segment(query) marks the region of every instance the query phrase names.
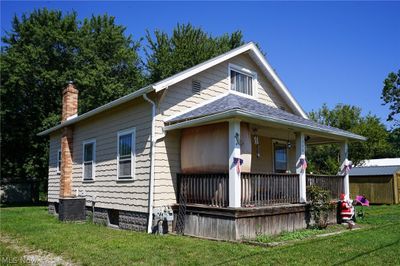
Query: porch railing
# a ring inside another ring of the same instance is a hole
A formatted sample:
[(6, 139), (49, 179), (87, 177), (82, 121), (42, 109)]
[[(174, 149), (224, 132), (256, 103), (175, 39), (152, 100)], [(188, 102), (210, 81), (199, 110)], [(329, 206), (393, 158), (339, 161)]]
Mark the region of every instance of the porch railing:
[(241, 173), (241, 203), (242, 207), (261, 206), (284, 203), (295, 203), (299, 202), (299, 174), (278, 174), (270, 173), (272, 174), (262, 173)]
[(315, 175), (307, 174), (306, 177), (306, 183), (307, 187), (312, 185), (316, 185), (326, 190), (330, 191), (330, 192), (332, 199), (339, 199), (340, 195), (340, 194), (344, 192), (344, 176), (332, 175)]
[(202, 204), (212, 206), (223, 207), (227, 207), (229, 204), (229, 174), (177, 174), (179, 196), (184, 195), (186, 198), (186, 203)]

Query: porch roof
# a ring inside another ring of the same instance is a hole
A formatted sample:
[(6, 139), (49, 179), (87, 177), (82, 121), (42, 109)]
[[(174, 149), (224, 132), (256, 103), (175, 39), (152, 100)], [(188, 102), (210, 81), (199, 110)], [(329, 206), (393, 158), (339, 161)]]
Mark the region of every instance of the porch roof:
[(358, 167), (352, 168), (349, 174), (351, 176), (379, 176), (392, 175), (397, 172), (400, 171), (400, 165), (395, 165), (391, 166), (376, 166)]
[(305, 129), (312, 132), (317, 132), (346, 138), (352, 140), (359, 140), (366, 141), (365, 137), (343, 130), (333, 127), (321, 124), (313, 121), (277, 108), (261, 103), (254, 99), (240, 96), (234, 93), (230, 93), (209, 103), (196, 108), (165, 121), (167, 130), (192, 126), (198, 123), (236, 117), (243, 117), (256, 119), (301, 129)]

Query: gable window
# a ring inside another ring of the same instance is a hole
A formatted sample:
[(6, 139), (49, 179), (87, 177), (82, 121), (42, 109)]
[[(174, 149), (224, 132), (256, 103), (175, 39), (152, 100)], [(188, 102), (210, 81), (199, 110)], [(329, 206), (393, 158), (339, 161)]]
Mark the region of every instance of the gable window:
[(133, 179), (134, 173), (135, 149), (135, 129), (131, 129), (123, 131), (118, 133), (118, 149), (117, 162), (118, 160), (117, 171), (118, 179), (124, 180), (129, 179)]
[(61, 150), (58, 150), (57, 155), (57, 173), (60, 174), (61, 170)]
[(83, 144), (83, 180), (94, 180), (95, 172), (95, 160), (96, 146), (96, 142), (93, 140), (88, 140), (90, 141), (85, 141)]
[(282, 143), (277, 142), (275, 143), (274, 144), (274, 168), (276, 173), (285, 173), (287, 170), (287, 161), (288, 163), (287, 156), (288, 158), (287, 152), (287, 148), (286, 144), (282, 144)]
[(256, 77), (255, 73), (252, 72), (246, 69), (238, 70), (240, 69), (232, 68), (232, 65), (230, 68), (230, 90), (253, 96), (254, 94), (253, 82)]

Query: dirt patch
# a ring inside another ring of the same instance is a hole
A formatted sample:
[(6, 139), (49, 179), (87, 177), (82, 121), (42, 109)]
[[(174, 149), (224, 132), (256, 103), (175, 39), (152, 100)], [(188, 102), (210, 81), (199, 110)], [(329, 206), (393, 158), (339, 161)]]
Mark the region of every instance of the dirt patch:
[(11, 249), (16, 250), (24, 254), (23, 257), (23, 262), (27, 264), (46, 266), (60, 265), (67, 266), (74, 266), (78, 264), (72, 262), (65, 259), (60, 256), (58, 256), (49, 252), (37, 249), (33, 249), (26, 246), (22, 245), (16, 240), (2, 233), (0, 237), (0, 242), (7, 245), (7, 247)]

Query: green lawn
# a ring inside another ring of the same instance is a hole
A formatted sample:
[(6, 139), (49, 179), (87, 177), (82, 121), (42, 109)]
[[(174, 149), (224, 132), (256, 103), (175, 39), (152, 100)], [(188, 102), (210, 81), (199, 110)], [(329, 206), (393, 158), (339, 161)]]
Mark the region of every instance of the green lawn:
[(273, 236), (269, 235), (266, 235), (262, 234), (257, 236), (255, 240), (257, 242), (263, 243), (278, 242), (283, 242), (288, 241), (305, 239), (314, 237), (319, 235), (333, 233), (340, 233), (344, 231), (347, 231), (347, 226), (335, 224), (336, 225), (330, 225), (326, 228), (324, 230), (316, 229), (307, 229), (297, 230), (293, 232), (282, 232), (281, 234)]
[[(241, 243), (233, 243), (210, 241), (187, 237), (173, 236), (158, 236), (128, 231), (116, 230), (88, 223), (61, 223), (55, 217), (48, 215), (46, 207), (6, 208), (1, 209), (1, 233), (15, 238), (20, 242), (32, 248), (42, 249), (84, 265), (166, 264), (170, 265), (183, 264), (271, 264), (344, 265), (380, 265), (385, 264), (400, 265), (400, 206), (373, 206), (367, 210), (367, 216), (361, 223), (368, 224), (368, 228), (329, 237), (299, 241), (292, 245), (272, 248), (257, 247)], [(4, 245), (1, 249), (3, 257), (8, 251)]]
[(29, 265), (23, 257), (23, 255), (20, 251), (13, 249), (10, 248), (6, 245), (0, 242), (0, 265)]

